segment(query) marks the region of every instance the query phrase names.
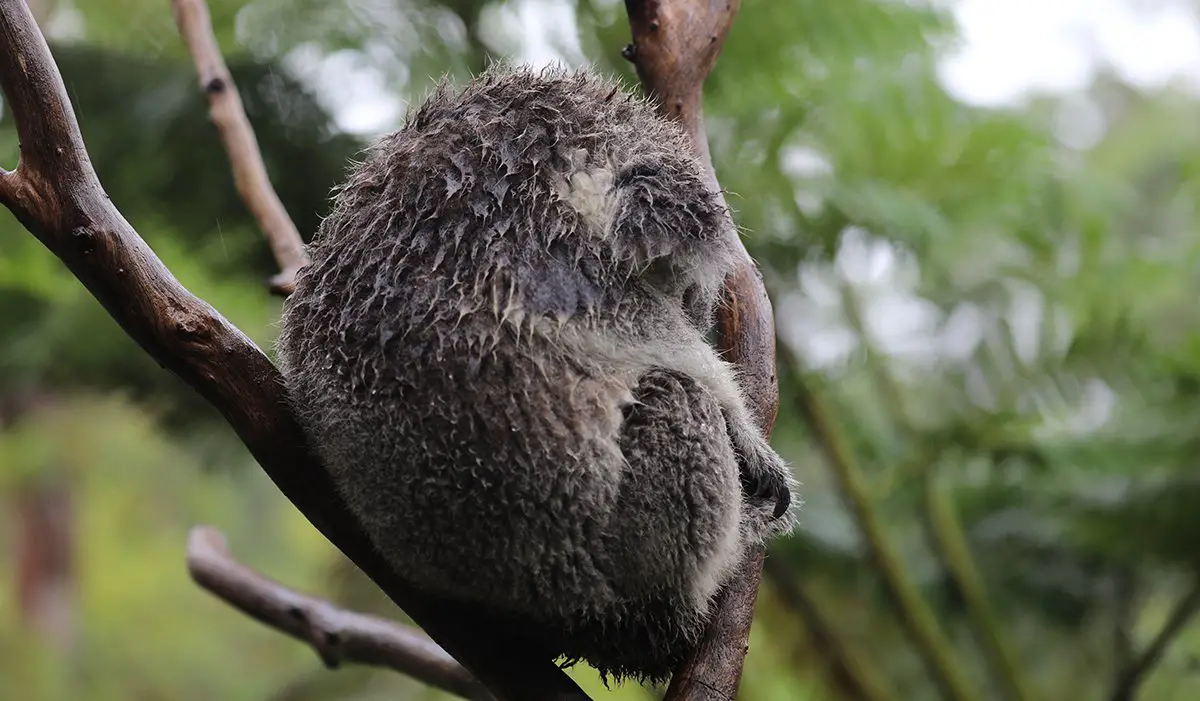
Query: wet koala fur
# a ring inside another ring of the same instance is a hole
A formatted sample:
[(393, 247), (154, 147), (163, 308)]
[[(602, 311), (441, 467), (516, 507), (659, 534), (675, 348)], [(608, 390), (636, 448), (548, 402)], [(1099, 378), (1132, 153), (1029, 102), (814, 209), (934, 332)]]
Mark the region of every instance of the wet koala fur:
[(751, 543), (790, 531), (792, 478), (749, 414), (734, 373), (706, 340), (723, 277), (743, 258), (722, 197), (711, 191), (681, 129), (656, 115), (650, 103), (589, 72), (496, 67), (457, 92), (443, 86), (413, 112), (402, 129), (379, 140), (341, 186), (285, 308), (277, 350), (299, 418), (341, 493), (385, 559), (413, 585), (445, 599), (509, 617), (548, 643), (547, 651), (570, 660), (584, 659), (610, 677), (655, 681), (667, 678), (699, 639), (714, 596)]

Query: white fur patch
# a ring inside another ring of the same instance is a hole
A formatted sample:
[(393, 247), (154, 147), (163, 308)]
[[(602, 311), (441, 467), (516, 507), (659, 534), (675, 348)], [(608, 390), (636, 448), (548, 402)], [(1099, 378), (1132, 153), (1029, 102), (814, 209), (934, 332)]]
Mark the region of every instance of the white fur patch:
[(591, 168), (573, 173), (569, 180), (561, 183), (559, 189), (559, 196), (576, 210), (594, 234), (603, 237), (610, 231), (618, 202), (617, 195), (612, 186), (615, 176), (609, 168)]

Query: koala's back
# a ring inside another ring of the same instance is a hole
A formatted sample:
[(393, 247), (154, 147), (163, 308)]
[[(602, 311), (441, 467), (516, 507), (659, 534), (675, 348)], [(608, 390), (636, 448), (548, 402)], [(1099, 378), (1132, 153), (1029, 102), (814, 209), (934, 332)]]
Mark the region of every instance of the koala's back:
[[(294, 401), (305, 407), (309, 429), (334, 476), (384, 555), (417, 584), (438, 589), (437, 593), (506, 606), (513, 612), (536, 614), (560, 605), (554, 592), (569, 590), (603, 601), (610, 593), (591, 590), (604, 585), (608, 575), (588, 560), (586, 531), (599, 532), (619, 482), (620, 456), (615, 450), (621, 414), (612, 410), (626, 401), (627, 387), (556, 356), (548, 347), (543, 353), (519, 352), (513, 339), (444, 338), (436, 331), (412, 331), (392, 363), (356, 380), (337, 372), (302, 372), (306, 384), (296, 387)], [(556, 553), (544, 552), (546, 543), (560, 543), (567, 549)]]
[[(688, 173), (681, 187), (703, 188), (681, 133), (654, 116), (650, 106), (589, 75), (499, 71), (454, 95), (442, 90), (427, 101), (401, 131), (384, 138), (352, 173), (310, 250), (311, 258), (286, 306), (278, 349), (292, 400), (323, 461), (382, 554), (417, 585), (445, 595), (564, 625), (562, 649), (609, 670), (662, 677), (696, 634), (707, 597), (738, 548), (740, 496), (736, 463), (716, 400), (688, 377), (613, 366), (579, 352), (572, 339), (608, 333), (633, 337), (669, 302), (638, 281), (636, 254), (606, 235), (606, 199), (590, 197), (586, 178), (564, 197), (563, 185), (583, 170), (579, 157), (619, 162), (636, 155)], [(656, 602), (639, 613), (635, 601)], [(663, 518), (676, 522), (654, 531)]]

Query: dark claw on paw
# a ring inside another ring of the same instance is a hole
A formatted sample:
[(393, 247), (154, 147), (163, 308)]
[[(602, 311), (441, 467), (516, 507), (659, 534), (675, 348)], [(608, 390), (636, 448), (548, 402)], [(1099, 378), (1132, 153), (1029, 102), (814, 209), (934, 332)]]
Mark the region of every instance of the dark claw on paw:
[(749, 474), (744, 468), (740, 474), (743, 491), (750, 499), (759, 501), (774, 500), (776, 504), (773, 514), (773, 518), (779, 518), (786, 512), (790, 505), (791, 497), (790, 490), (782, 477), (773, 473)]

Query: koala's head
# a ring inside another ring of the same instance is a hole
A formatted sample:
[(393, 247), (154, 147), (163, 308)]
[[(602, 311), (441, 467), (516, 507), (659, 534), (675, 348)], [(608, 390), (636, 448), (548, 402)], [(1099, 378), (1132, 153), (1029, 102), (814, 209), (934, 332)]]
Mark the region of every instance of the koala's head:
[(383, 138), (345, 183), (313, 249), (313, 265), (304, 275), (316, 275), (343, 251), (368, 248), (385, 254), (358, 265), (385, 263), (392, 272), (408, 265), (455, 281), (443, 295), (496, 296), (538, 287), (548, 279), (563, 289), (543, 301), (523, 300), (536, 313), (571, 314), (601, 306), (614, 289), (626, 295), (639, 286), (677, 297), (698, 321), (707, 319), (721, 281), (732, 260), (732, 223), (720, 195), (712, 190), (681, 129), (657, 115), (651, 103), (621, 90), (619, 85), (587, 71), (535, 70), (497, 66), (457, 92), (443, 85), (412, 113), (403, 129)]

